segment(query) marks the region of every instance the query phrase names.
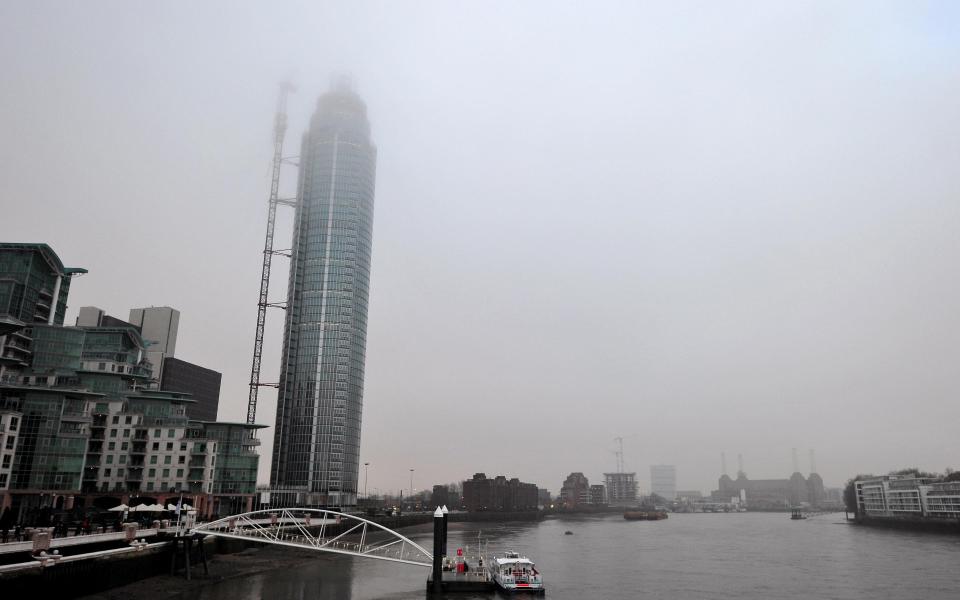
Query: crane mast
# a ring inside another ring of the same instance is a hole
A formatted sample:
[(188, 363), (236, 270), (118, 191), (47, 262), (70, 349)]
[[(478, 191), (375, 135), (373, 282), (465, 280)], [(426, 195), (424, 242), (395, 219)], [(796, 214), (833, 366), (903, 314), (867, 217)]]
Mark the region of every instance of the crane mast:
[(280, 85), (274, 122), (274, 150), (272, 164), (272, 177), (268, 207), (267, 227), (263, 253), (262, 270), (253, 356), (249, 388), (247, 423), (251, 424), (255, 423), (259, 387), (280, 387), (277, 383), (261, 383), (260, 379), (266, 314), (268, 308), (273, 307), (285, 308), (284, 303), (271, 303), (268, 299), (272, 258), (275, 254), (290, 255), (274, 250), (274, 234), (277, 205), (295, 206), (295, 199), (279, 199), (279, 186), (283, 157), (283, 146), (287, 125), (286, 105), (288, 94), (295, 89), (292, 84), (284, 82)]

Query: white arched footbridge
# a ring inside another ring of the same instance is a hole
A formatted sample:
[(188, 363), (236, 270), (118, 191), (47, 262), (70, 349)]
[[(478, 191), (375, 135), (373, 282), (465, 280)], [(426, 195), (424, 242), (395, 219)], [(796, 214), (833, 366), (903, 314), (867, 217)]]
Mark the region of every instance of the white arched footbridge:
[(295, 508), (291, 509), (260, 510), (231, 516), (193, 527), (193, 532), (220, 537), (260, 542), (264, 543), (404, 563), (431, 568), (433, 554), (408, 538), (382, 525), (358, 516), (328, 510)]

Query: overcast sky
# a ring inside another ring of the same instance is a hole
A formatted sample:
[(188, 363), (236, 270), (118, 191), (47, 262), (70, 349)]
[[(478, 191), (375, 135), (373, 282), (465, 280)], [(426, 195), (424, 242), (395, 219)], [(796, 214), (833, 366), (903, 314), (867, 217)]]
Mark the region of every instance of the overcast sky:
[[(398, 491), (415, 468), (414, 488), (465, 478), (477, 471), (518, 477), (557, 492), (569, 471), (582, 471), (595, 483), (615, 468), (614, 437), (623, 436), (626, 466), (648, 490), (650, 464), (676, 464), (680, 489), (714, 490), (725, 450), (732, 475), (740, 452), (751, 478), (788, 477), (792, 450), (814, 448), (827, 485), (839, 485), (853, 474), (913, 466), (937, 470), (959, 466), (960, 211), (960, 4), (953, 2), (523, 2), (443, 3), (45, 2), (0, 2), (0, 240), (48, 242), (68, 265), (90, 269), (71, 286), (69, 323), (83, 305), (96, 305), (123, 319), (131, 306), (170, 305), (182, 311), (176, 356), (223, 372), (220, 419), (244, 420), (269, 185), (273, 113), (278, 82), (289, 77), (300, 88), (289, 100), (288, 154), (296, 154), (308, 118), (334, 73), (351, 72), (367, 106), (379, 155), (361, 461), (369, 463), (369, 492)], [(264, 381), (278, 380), (283, 314), (269, 314)], [(276, 259), (271, 298), (284, 299), (288, 263)], [(276, 393), (263, 391), (257, 421), (273, 426)], [(292, 219), (283, 211), (277, 247), (287, 247)], [(270, 452), (272, 429), (261, 434), (265, 458)], [(288, 170), (283, 188), (293, 189), (296, 171)]]

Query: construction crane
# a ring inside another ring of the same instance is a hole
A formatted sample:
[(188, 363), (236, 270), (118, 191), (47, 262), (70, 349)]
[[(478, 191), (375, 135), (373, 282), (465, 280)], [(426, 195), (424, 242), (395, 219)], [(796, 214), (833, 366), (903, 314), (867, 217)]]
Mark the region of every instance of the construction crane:
[(615, 437), (614, 441), (618, 442), (618, 450), (615, 452), (617, 460), (617, 473), (623, 473), (624, 466), (623, 453), (623, 437)]
[(272, 163), (272, 177), (268, 207), (267, 229), (263, 253), (263, 259), (255, 339), (249, 388), (247, 423), (252, 425), (255, 421), (259, 387), (279, 387), (279, 383), (260, 383), (260, 377), (266, 314), (268, 308), (286, 308), (285, 303), (269, 302), (268, 297), (272, 258), (275, 255), (291, 256), (288, 252), (274, 250), (274, 234), (277, 205), (283, 205), (296, 207), (296, 199), (279, 199), (279, 185), (282, 166), (284, 162), (283, 153), (283, 144), (287, 126), (286, 106), (288, 94), (296, 90), (292, 84), (285, 82), (280, 84), (274, 123), (274, 151)]

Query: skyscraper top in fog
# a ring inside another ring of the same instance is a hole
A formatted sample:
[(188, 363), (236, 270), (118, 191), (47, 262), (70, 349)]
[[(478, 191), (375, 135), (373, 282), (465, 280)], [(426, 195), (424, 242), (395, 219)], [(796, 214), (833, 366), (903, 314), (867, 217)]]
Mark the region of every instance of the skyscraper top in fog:
[(276, 503), (294, 503), (300, 505), (353, 505), (356, 501), (373, 220), (376, 149), (371, 142), (365, 105), (346, 79), (338, 78), (329, 92), (321, 96), (301, 146), (298, 200), (295, 219), (271, 481)]

